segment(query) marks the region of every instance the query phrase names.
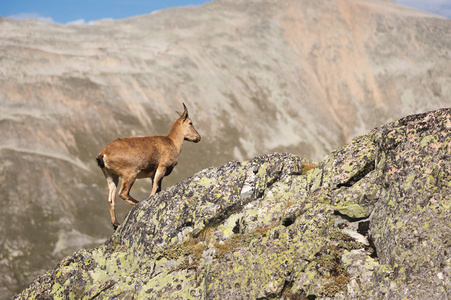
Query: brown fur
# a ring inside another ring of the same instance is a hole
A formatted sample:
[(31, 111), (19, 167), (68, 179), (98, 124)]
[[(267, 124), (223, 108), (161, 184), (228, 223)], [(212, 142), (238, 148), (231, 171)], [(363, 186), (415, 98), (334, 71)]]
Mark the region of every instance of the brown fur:
[(196, 143), (200, 141), (201, 137), (193, 127), (191, 119), (188, 118), (188, 112), (184, 103), (184, 111), (180, 116), (173, 124), (170, 131), (167, 136), (134, 137), (117, 139), (108, 144), (104, 149), (97, 157), (97, 161), (103, 172), (107, 180), (109, 195), (108, 199), (113, 227), (116, 228), (119, 224), (116, 219), (115, 210), (115, 196), (119, 177), (122, 177), (122, 184), (119, 192), (119, 196), (132, 206), (139, 202), (128, 194), (135, 180), (141, 178), (152, 178), (153, 184), (151, 195), (153, 195), (161, 190), (161, 184), (163, 177), (169, 175), (177, 164), (184, 140), (192, 141)]

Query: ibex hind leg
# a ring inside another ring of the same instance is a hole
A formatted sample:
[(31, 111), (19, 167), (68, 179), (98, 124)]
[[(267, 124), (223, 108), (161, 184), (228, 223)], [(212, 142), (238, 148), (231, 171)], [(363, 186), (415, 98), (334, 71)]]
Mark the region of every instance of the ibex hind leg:
[(134, 183), (136, 179), (136, 176), (123, 176), (122, 179), (122, 183), (121, 188), (119, 192), (119, 196), (125, 201), (130, 204), (134, 206), (135, 205), (139, 202), (131, 196), (130, 195), (130, 190)]
[(115, 212), (115, 199), (116, 195), (119, 176), (115, 174), (110, 172), (106, 169), (102, 169), (105, 175), (108, 187), (108, 201), (111, 220), (114, 231), (120, 225), (117, 220)]

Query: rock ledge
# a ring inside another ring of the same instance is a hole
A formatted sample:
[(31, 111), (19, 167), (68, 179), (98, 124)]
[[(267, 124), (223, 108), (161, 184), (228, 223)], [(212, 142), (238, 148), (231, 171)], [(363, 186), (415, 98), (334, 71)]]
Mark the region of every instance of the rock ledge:
[(243, 162), (231, 162), (223, 166), (206, 169), (132, 208), (124, 223), (105, 244), (95, 249), (82, 249), (62, 260), (54, 269), (39, 277), (15, 299), (111, 299), (307, 299), (451, 299), (451, 169), (451, 109), (443, 109), (422, 114), (409, 116), (376, 129), (329, 154), (317, 165), (294, 155), (274, 153)]

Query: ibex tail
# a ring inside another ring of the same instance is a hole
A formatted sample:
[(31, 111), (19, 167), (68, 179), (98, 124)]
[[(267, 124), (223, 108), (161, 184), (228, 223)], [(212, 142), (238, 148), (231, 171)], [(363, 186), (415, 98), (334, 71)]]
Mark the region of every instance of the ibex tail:
[(104, 160), (103, 161), (104, 156), (103, 154), (99, 154), (96, 159), (98, 164), (100, 168), (104, 168), (105, 167)]

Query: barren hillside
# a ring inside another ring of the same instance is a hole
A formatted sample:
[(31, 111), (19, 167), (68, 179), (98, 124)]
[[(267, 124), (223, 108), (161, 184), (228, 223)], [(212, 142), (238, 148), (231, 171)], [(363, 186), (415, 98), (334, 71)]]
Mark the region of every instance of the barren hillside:
[[(30, 21), (0, 20), (0, 193), (1, 197), (0, 224), (0, 293), (7, 296), (18, 291), (44, 270), (52, 266), (66, 254), (82, 247), (97, 245), (111, 235), (108, 212), (106, 184), (94, 158), (108, 142), (118, 137), (166, 134), (185, 101), (192, 119), (203, 140), (198, 144), (186, 144), (174, 173), (163, 182), (165, 188), (209, 166), (219, 166), (231, 160), (243, 160), (274, 151), (289, 152), (318, 161), (328, 152), (377, 126), (406, 115), (451, 106), (451, 20), (414, 10), (387, 0), (252, 0), (217, 0), (202, 6), (171, 9), (117, 21), (99, 21), (90, 25), (61, 25)], [(150, 182), (141, 180), (131, 190), (137, 199), (145, 199), (150, 191)], [(119, 220), (123, 219), (130, 207), (118, 200)]]

